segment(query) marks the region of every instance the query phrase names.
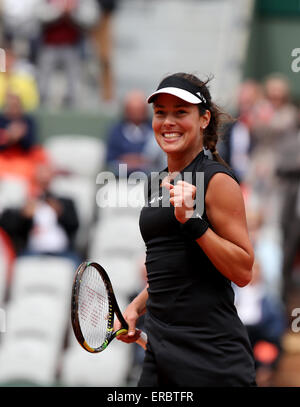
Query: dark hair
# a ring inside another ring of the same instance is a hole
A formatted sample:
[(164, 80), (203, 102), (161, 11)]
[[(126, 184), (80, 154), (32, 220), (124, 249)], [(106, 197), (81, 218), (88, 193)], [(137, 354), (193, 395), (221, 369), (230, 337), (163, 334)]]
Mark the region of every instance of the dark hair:
[(197, 86), (207, 102), (201, 103), (197, 105), (199, 110), (200, 116), (204, 114), (206, 110), (210, 110), (211, 116), (210, 121), (208, 125), (204, 130), (203, 135), (203, 144), (205, 149), (211, 152), (214, 160), (219, 162), (228, 167), (228, 165), (222, 158), (219, 154), (216, 147), (219, 137), (220, 126), (224, 123), (223, 117), (227, 117), (227, 119), (231, 119), (231, 116), (227, 113), (223, 112), (216, 104), (212, 102), (211, 95), (207, 85), (211, 81), (212, 76), (205, 81), (201, 81), (197, 76), (187, 73), (179, 72), (172, 75), (178, 77), (183, 78), (188, 81)]

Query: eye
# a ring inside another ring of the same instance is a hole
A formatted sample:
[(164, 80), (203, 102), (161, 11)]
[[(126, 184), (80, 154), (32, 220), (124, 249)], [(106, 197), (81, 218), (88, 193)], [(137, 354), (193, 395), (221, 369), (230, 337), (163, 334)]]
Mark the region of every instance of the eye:
[(187, 110), (183, 109), (179, 109), (177, 112), (177, 115), (183, 115), (187, 113)]
[(155, 109), (154, 114), (157, 116), (163, 116), (164, 115), (164, 111), (160, 109), (156, 110)]

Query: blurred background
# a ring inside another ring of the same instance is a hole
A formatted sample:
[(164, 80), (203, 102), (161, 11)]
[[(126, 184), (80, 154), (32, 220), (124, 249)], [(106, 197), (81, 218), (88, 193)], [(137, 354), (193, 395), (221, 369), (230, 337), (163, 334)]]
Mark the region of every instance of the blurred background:
[[(136, 386), (144, 354), (142, 348), (114, 341), (103, 353), (92, 355), (81, 349), (74, 337), (70, 323), (70, 294), (74, 273), (81, 261), (88, 259), (100, 262), (110, 274), (122, 310), (145, 284), (144, 244), (139, 233), (138, 222), (143, 192), (143, 182), (128, 184), (128, 177), (135, 171), (149, 172), (163, 169), (166, 161), (154, 141), (151, 128), (151, 112), (144, 99), (165, 75), (179, 71), (194, 73), (203, 79), (213, 76), (210, 86), (213, 99), (236, 119), (223, 126), (218, 148), (221, 155), (235, 171), (240, 181), (245, 201), (249, 230), (256, 256), (253, 281), (242, 289), (235, 287), (237, 309), (248, 330), (257, 365), (257, 381), (260, 386), (300, 386), (300, 161), (300, 6), (298, 0), (185, 0), (0, 0), (0, 9), (0, 64), (0, 386)], [(103, 182), (103, 170), (117, 175), (117, 184)], [(127, 174), (119, 174), (119, 164), (127, 164)], [(118, 369), (113, 371), (108, 367), (118, 360)]]

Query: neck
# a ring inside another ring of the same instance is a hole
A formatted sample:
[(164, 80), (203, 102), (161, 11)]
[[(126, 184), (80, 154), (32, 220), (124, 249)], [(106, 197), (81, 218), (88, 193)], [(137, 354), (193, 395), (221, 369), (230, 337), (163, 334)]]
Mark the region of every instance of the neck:
[(179, 172), (181, 171), (194, 160), (197, 155), (203, 150), (202, 146), (200, 149), (193, 152), (187, 156), (183, 156), (182, 154), (178, 155), (169, 154), (168, 157), (168, 169), (169, 173), (175, 172)]

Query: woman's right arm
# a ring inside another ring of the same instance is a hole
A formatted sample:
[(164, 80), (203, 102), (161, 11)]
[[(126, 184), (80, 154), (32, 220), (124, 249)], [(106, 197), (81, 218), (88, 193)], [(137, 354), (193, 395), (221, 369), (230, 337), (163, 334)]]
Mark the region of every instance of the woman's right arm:
[[(136, 341), (140, 335), (140, 330), (136, 330), (136, 325), (137, 321), (146, 311), (146, 302), (148, 298), (148, 284), (134, 299), (128, 306), (123, 314), (125, 319), (128, 324), (128, 332), (129, 333), (117, 336), (117, 339), (121, 340), (124, 342), (131, 343)], [(117, 319), (115, 323), (114, 329), (117, 330), (121, 328), (120, 322)]]

